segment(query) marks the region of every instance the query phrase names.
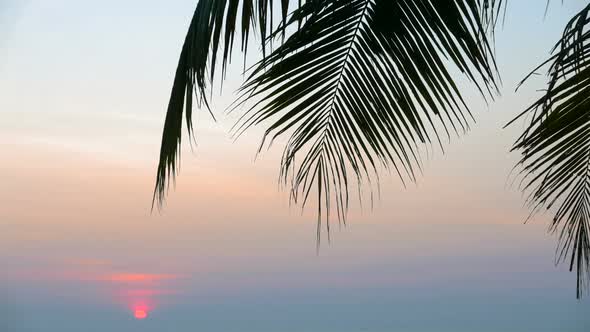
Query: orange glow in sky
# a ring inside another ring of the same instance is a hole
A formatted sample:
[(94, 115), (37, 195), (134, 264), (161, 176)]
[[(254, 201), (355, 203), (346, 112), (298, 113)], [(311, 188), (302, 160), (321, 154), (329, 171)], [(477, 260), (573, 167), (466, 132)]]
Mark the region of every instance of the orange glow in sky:
[(141, 320), (147, 318), (148, 314), (147, 314), (146, 310), (142, 309), (135, 309), (134, 313), (134, 317), (139, 320)]

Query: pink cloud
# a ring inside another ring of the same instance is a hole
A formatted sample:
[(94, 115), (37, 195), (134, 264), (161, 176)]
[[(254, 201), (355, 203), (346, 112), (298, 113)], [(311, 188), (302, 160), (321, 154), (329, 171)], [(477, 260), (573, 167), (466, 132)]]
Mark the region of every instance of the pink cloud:
[(97, 280), (110, 282), (117, 283), (150, 283), (162, 281), (167, 280), (171, 280), (178, 279), (182, 276), (173, 274), (161, 274), (139, 273), (114, 273), (98, 277)]

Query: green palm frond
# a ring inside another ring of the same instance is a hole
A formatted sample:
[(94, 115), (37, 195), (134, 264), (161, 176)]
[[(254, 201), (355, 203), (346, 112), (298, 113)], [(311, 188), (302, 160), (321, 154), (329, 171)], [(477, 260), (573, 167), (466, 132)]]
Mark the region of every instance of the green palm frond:
[(546, 92), (514, 121), (525, 116), (530, 119), (528, 126), (512, 148), (522, 153), (521, 165), (522, 189), (529, 194), (527, 198), (533, 214), (541, 210), (551, 210), (553, 206), (557, 206), (553, 219), (550, 225), (550, 231), (558, 233), (559, 241), (556, 256), (556, 263), (569, 259), (569, 269), (577, 271), (577, 297), (581, 296), (590, 278), (590, 23), (590, 4), (568, 22), (562, 37), (553, 50), (553, 55), (541, 67), (550, 63), (548, 86)]
[(441, 136), (448, 137), (465, 132), (472, 121), (471, 113), (455, 83), (454, 78), (447, 67), (453, 64), (472, 81), (485, 96), (490, 96), (495, 88), (495, 64), (488, 54), (490, 49), (480, 17), (481, 6), (477, 1), (459, 0), (418, 1), (413, 0), (333, 0), (318, 2), (302, 27), (259, 63), (244, 84), (238, 106), (254, 103), (244, 115), (237, 128), (238, 134), (254, 125), (264, 124), (268, 126), (264, 137), (271, 143), (277, 137), (289, 134), (281, 165), (281, 180), (290, 186), (293, 200), (305, 204), (311, 192), (318, 194), (318, 228), (324, 215), (329, 222), (330, 205), (335, 203), (339, 219), (344, 220), (348, 203), (349, 185), (353, 180), (360, 185), (378, 182), (379, 168), (394, 169), (403, 181), (413, 181), (420, 166), (420, 144), (442, 144)]

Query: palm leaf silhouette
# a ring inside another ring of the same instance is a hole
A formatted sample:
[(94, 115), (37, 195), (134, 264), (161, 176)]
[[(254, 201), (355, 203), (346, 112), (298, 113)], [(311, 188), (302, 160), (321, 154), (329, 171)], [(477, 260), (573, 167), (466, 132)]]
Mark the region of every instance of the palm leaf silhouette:
[[(350, 177), (358, 183), (375, 181), (380, 166), (396, 170), (403, 180), (413, 180), (420, 166), (419, 145), (436, 142), (442, 145), (440, 137), (467, 131), (472, 116), (459, 91), (447, 66), (454, 65), (472, 81), (485, 96), (496, 89), (495, 66), (486, 35), (487, 27), (496, 21), (500, 0), (444, 0), (440, 1), (392, 0), (309, 0), (301, 3), (289, 12), (289, 1), (281, 1), (280, 13), (273, 23), (272, 0), (200, 0), (197, 6), (181, 54), (165, 122), (154, 201), (163, 202), (170, 178), (174, 178), (177, 169), (184, 116), (189, 137), (192, 133), (193, 92), (199, 106), (209, 107), (206, 95), (208, 85), (214, 78), (217, 53), (223, 51), (221, 58), (222, 72), (230, 58), (237, 22), (241, 21), (242, 51), (247, 49), (250, 33), (256, 26), (262, 41), (262, 59), (254, 68), (241, 90), (242, 94), (235, 105), (250, 105), (237, 129), (238, 133), (254, 125), (268, 122), (267, 136), (291, 135), (282, 160), (281, 178), (287, 182), (288, 169), (297, 170), (291, 182), (293, 200), (305, 202), (314, 184), (318, 193), (319, 212), (328, 211), (330, 202), (335, 201), (339, 218), (345, 218)], [(265, 45), (287, 32), (292, 24), (298, 27), (272, 52), (267, 55)]]
[[(206, 95), (220, 63), (222, 80), (232, 54), (236, 34), (241, 33), (240, 51), (245, 55), (253, 33), (260, 38), (261, 59), (251, 70), (232, 109), (247, 108), (234, 128), (237, 136), (257, 124), (267, 128), (260, 148), (280, 137), (287, 138), (280, 169), (281, 182), (290, 187), (292, 200), (304, 206), (313, 192), (317, 195), (318, 221), (318, 241), (324, 215), (328, 229), (333, 204), (339, 220), (345, 222), (351, 187), (378, 186), (380, 169), (394, 170), (404, 182), (414, 180), (421, 167), (421, 148), (434, 144), (442, 145), (442, 138), (465, 132), (473, 120), (470, 110), (458, 90), (452, 67), (456, 68), (471, 80), (485, 98), (493, 96), (497, 88), (496, 68), (489, 39), (505, 8), (504, 0), (298, 0), (295, 7), (287, 0), (199, 0), (181, 52), (166, 116), (153, 203), (162, 204), (171, 179), (176, 176), (184, 121), (189, 139), (193, 138), (192, 115), (194, 107), (211, 109)], [(577, 271), (577, 297), (581, 296), (590, 278), (590, 122), (586, 111), (590, 102), (590, 56), (588, 24), (589, 5), (570, 21), (551, 58), (536, 69), (550, 63), (548, 88), (544, 95), (515, 119), (530, 117), (529, 125), (512, 149), (521, 152), (522, 189), (527, 192), (532, 213), (558, 205), (550, 230), (560, 233), (556, 262), (569, 258), (570, 268)], [(274, 40), (279, 46), (267, 53)]]
[[(183, 44), (175, 76), (165, 121), (162, 139), (153, 203), (162, 204), (169, 185), (168, 179), (175, 177), (178, 167), (182, 134), (183, 116), (185, 120), (189, 139), (193, 137), (192, 117), (193, 107), (193, 100), (196, 99), (198, 107), (204, 107), (211, 111), (207, 96), (207, 88), (215, 76), (216, 63), (221, 60), (222, 76), (225, 76), (225, 70), (228, 63), (233, 49), (236, 33), (241, 32), (241, 51), (246, 54), (252, 31), (257, 27), (262, 41), (261, 46), (265, 55), (267, 34), (273, 29), (273, 9), (276, 5), (276, 1), (270, 0), (199, 0)], [(280, 0), (280, 20), (286, 21), (289, 5), (289, 0)]]
[(528, 194), (527, 200), (533, 213), (557, 206), (549, 231), (558, 232), (559, 240), (556, 256), (556, 263), (569, 259), (569, 269), (577, 271), (577, 297), (580, 298), (590, 278), (590, 104), (590, 5), (588, 5), (568, 23), (562, 37), (556, 45), (550, 58), (538, 68), (550, 63), (548, 87), (543, 96), (536, 101), (513, 121), (525, 116), (529, 118), (529, 124), (512, 149), (522, 152), (521, 166), (522, 188)]
[(265, 123), (267, 128), (264, 138), (272, 141), (279, 136), (289, 134), (281, 165), (281, 179), (291, 187), (293, 201), (305, 204), (314, 187), (318, 197), (318, 228), (324, 211), (328, 228), (330, 205), (334, 204), (339, 219), (344, 220), (349, 196), (349, 182), (354, 181), (359, 185), (377, 182), (380, 167), (395, 170), (403, 181), (414, 180), (420, 165), (420, 144), (442, 144), (441, 137), (467, 131), (472, 116), (446, 66), (453, 64), (472, 80), (484, 95), (490, 95), (495, 86), (494, 65), (479, 14), (482, 8), (474, 1), (443, 0), (439, 1), (334, 0), (320, 2), (308, 16), (304, 25), (257, 65), (243, 86), (237, 106), (253, 102), (237, 127), (238, 134), (254, 125)]

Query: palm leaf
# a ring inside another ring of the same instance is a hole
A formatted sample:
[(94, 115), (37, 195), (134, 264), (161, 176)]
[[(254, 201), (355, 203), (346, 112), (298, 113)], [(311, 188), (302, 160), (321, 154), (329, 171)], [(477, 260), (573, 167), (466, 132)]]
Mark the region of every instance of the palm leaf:
[(505, 2), (504, 0), (484, 0), (480, 2), (481, 10), (480, 15), (482, 22), (483, 26), (491, 29), (487, 32), (493, 33), (495, 27), (499, 21), (502, 15), (502, 11), (506, 9)]
[[(278, 137), (287, 135), (288, 139), (281, 163), (281, 177), (283, 184), (290, 186), (293, 201), (305, 205), (312, 192), (316, 191), (318, 200), (318, 230), (324, 216), (329, 228), (330, 206), (334, 204), (339, 220), (345, 221), (349, 198), (349, 188), (352, 181), (360, 187), (377, 182), (381, 168), (394, 170), (403, 181), (413, 181), (420, 168), (420, 145), (442, 144), (442, 138), (465, 132), (472, 121), (471, 112), (462, 97), (448, 66), (453, 64), (476, 85), (484, 96), (490, 96), (496, 87), (495, 69), (481, 16), (483, 5), (475, 0), (447, 0), (427, 1), (405, 0), (317, 0), (313, 9), (307, 11), (304, 25), (257, 65), (242, 88), (236, 108), (245, 105), (249, 107), (235, 129), (238, 135), (252, 126), (264, 124), (267, 128), (264, 138), (270, 144)], [(487, 2), (487, 11), (495, 5)]]
[[(207, 97), (209, 84), (214, 80), (217, 62), (221, 60), (222, 76), (225, 76), (226, 67), (230, 60), (236, 33), (241, 32), (241, 50), (245, 58), (252, 31), (257, 28), (260, 35), (262, 49), (265, 54), (267, 36), (274, 30), (273, 11), (275, 0), (199, 0), (193, 16), (182, 49), (175, 76), (170, 99), (167, 110), (162, 139), (153, 205), (155, 202), (162, 203), (169, 185), (168, 179), (175, 177), (178, 166), (182, 134), (183, 116), (185, 120), (189, 139), (193, 137), (192, 117), (193, 111), (193, 100), (196, 99), (198, 107), (204, 107), (211, 111)], [(280, 21), (285, 22), (289, 8), (289, 0), (280, 0)]]
[[(273, 0), (199, 0), (188, 30), (182, 49), (167, 110), (162, 139), (153, 203), (159, 206), (163, 203), (171, 179), (174, 179), (179, 165), (183, 118), (186, 126), (189, 139), (193, 138), (192, 116), (194, 107), (206, 107), (213, 116), (207, 97), (208, 89), (214, 78), (217, 62), (221, 60), (223, 79), (225, 75), (225, 69), (231, 58), (235, 37), (239, 30), (241, 34), (241, 52), (246, 54), (253, 30), (260, 35), (262, 53), (262, 58), (266, 59), (266, 45), (280, 35), (283, 42), (288, 27), (297, 23), (297, 31), (306, 20), (320, 12), (317, 8), (325, 8), (326, 0), (298, 0), (295, 12), (289, 12), (290, 0), (280, 0), (279, 18), (273, 21), (275, 14)], [(486, 53), (488, 48), (484, 35), (478, 35), (495, 24), (503, 0), (459, 0), (453, 3), (459, 4), (467, 17), (449, 17), (458, 20), (457, 28), (462, 29), (443, 37), (436, 49), (430, 52), (438, 52), (439, 47), (446, 48), (450, 42), (443, 38), (460, 38), (451, 42), (452, 47), (459, 47), (465, 37), (470, 43), (465, 47), (472, 47), (475, 40), (475, 48), (466, 53)], [(410, 1), (402, 1), (402, 5), (408, 3), (412, 6), (433, 6), (434, 10), (441, 10), (438, 15), (447, 15), (445, 8), (436, 4), (436, 1), (415, 0), (413, 5)], [(462, 68), (473, 60), (457, 57), (454, 50), (447, 55)], [(423, 107), (416, 101), (410, 99), (411, 93), (402, 102), (408, 103), (407, 108)], [(370, 11), (375, 14), (383, 4), (372, 1)], [(482, 62), (484, 72), (489, 76), (490, 63)], [(389, 21), (381, 19), (372, 21), (386, 26)], [(445, 29), (456, 28), (447, 19)], [(476, 24), (467, 31), (463, 23)], [(422, 21), (425, 26), (427, 32), (429, 22)], [(408, 89), (398, 93), (408, 93)], [(453, 79), (447, 78), (451, 84)], [(476, 7), (480, 13), (475, 12)], [(420, 20), (417, 16), (416, 23)]]
[(570, 270), (577, 270), (577, 298), (581, 297), (590, 279), (590, 65), (590, 4), (568, 22), (562, 37), (553, 50), (553, 56), (535, 70), (550, 63), (548, 87), (544, 95), (510, 123), (526, 116), (531, 121), (512, 149), (522, 152), (521, 166), (522, 188), (528, 194), (527, 200), (532, 210), (531, 216), (540, 210), (551, 210), (555, 206), (553, 219), (550, 225), (550, 231), (558, 234), (559, 240), (556, 255), (556, 264), (568, 259)]

